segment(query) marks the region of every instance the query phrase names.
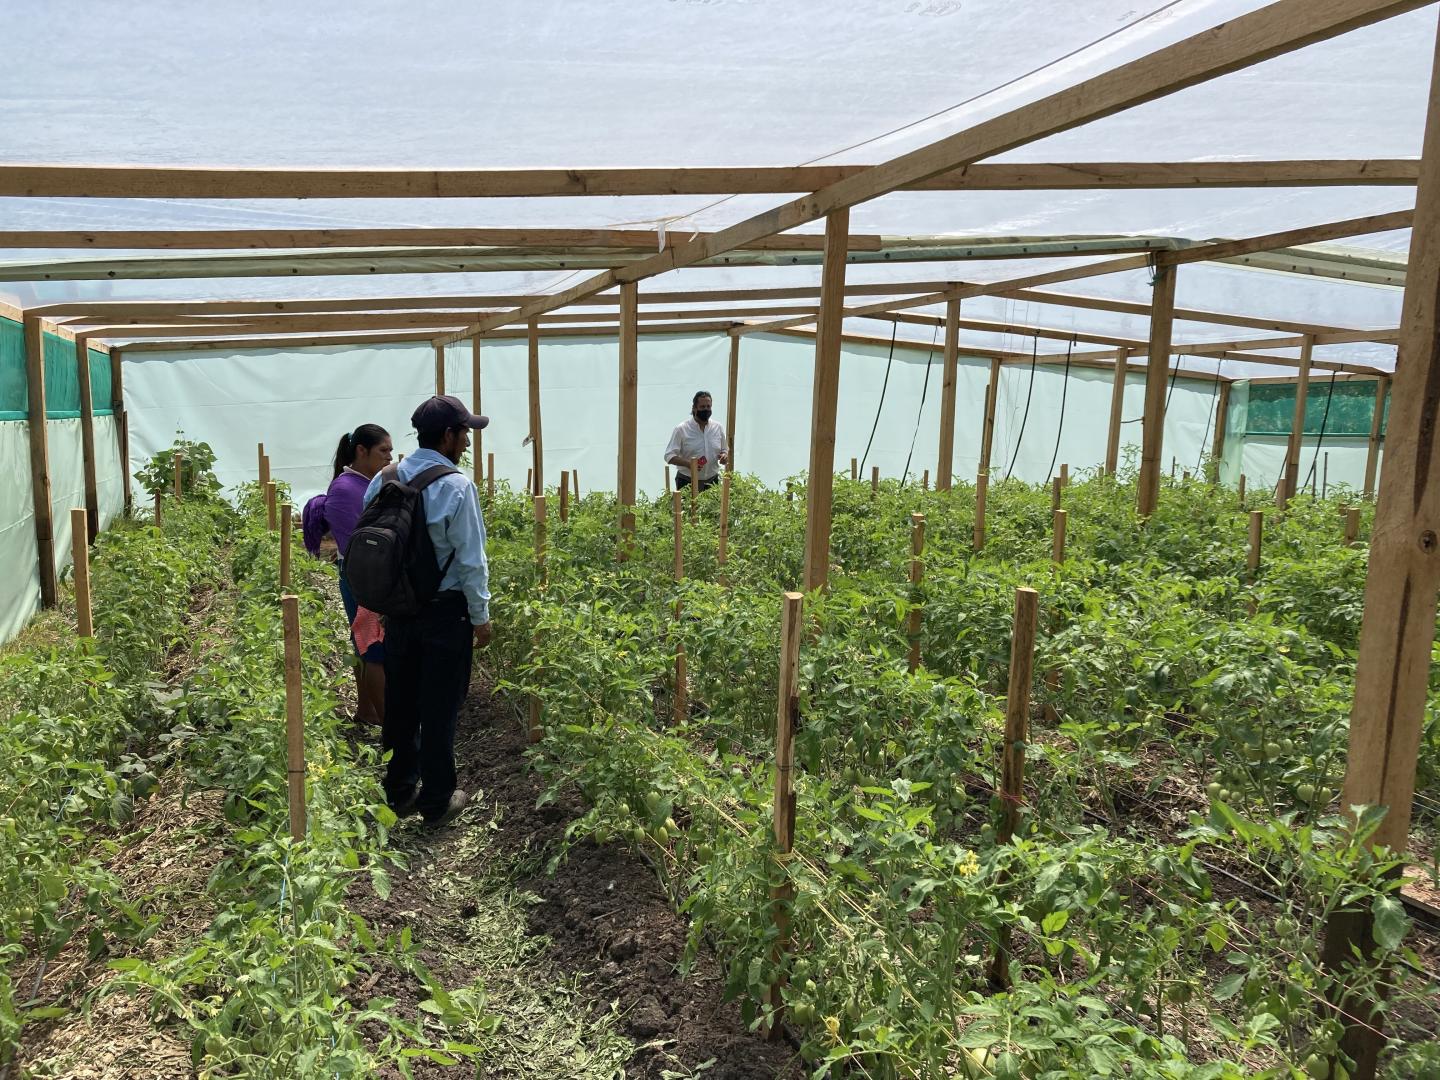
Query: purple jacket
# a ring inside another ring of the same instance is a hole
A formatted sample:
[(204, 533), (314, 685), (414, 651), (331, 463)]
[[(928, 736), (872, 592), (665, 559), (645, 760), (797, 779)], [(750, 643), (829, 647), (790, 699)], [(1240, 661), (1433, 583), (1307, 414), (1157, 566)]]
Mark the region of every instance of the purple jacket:
[(333, 536), (342, 558), (351, 535), (363, 509), (363, 498), (370, 481), (361, 474), (347, 469), (332, 481), (326, 494), (316, 496), (307, 502), (302, 513), (303, 539), (306, 549), (313, 554), (318, 552), (321, 541), (327, 532)]

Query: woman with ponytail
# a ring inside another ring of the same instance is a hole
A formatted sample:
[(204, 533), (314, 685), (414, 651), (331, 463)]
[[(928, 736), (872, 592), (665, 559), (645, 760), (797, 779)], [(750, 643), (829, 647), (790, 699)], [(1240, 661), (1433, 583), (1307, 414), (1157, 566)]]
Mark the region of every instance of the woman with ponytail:
[[(356, 621), (357, 607), (344, 573), (343, 554), (363, 508), (363, 497), (371, 479), (392, 460), (393, 444), (389, 433), (379, 425), (366, 423), (341, 436), (334, 459), (334, 475), (328, 491), (307, 501), (302, 514), (304, 545), (313, 554), (318, 554), (322, 539), (329, 534), (342, 556), (337, 561), (340, 591), (350, 626)], [(384, 645), (378, 641), (359, 654), (359, 664), (356, 670), (358, 699), (356, 720), (361, 723), (380, 725), (384, 714)]]

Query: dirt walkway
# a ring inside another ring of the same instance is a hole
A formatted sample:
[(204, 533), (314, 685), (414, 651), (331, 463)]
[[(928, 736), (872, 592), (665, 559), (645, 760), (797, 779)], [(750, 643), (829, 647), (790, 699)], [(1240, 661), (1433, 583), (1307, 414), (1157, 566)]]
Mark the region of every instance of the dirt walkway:
[[(457, 744), (460, 786), (473, 794), (472, 806), (454, 827), (433, 835), (408, 822), (396, 830), (395, 842), (412, 860), (408, 874), (397, 873), (391, 897), (382, 902), (368, 890), (354, 902), (378, 932), (396, 934), (409, 925), (421, 961), (447, 987), (483, 985), (485, 1010), (500, 1020), (495, 1030), (449, 1031), (451, 1038), (484, 1046), (477, 1074), (486, 1077), (626, 1077), (653, 1080), (742, 1080), (805, 1075), (792, 1049), (744, 1030), (736, 1005), (722, 1001), (723, 970), (715, 955), (703, 950), (683, 978), (677, 970), (689, 934), (649, 867), (624, 848), (582, 842), (549, 872), (567, 823), (583, 810), (574, 798), (536, 809), (539, 783), (524, 770), (524, 736), (514, 712), (477, 685), (461, 715)], [(369, 994), (393, 997), (405, 1015), (434, 1021), (417, 1007), (428, 995), (421, 977), (394, 970), (381, 972)], [(458, 1075), (422, 1061), (416, 1075)]]

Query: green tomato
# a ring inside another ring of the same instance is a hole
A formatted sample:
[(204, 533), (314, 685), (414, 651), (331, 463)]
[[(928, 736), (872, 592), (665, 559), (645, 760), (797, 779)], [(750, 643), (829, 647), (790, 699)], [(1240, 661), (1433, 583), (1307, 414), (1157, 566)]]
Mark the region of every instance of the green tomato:
[(632, 831), (632, 839), (635, 844), (643, 847), (647, 839), (647, 835), (644, 829), (637, 826)]
[(1314, 802), (1316, 791), (1314, 785), (1307, 783), (1303, 783), (1297, 786), (1296, 791), (1297, 798), (1308, 805)]
[(1314, 1080), (1328, 1080), (1331, 1071), (1328, 1059), (1317, 1054), (1311, 1054), (1304, 1061), (1302, 1066), (1307, 1076)]
[(1278, 742), (1270, 742), (1265, 745), (1265, 756), (1269, 759), (1275, 759), (1281, 756), (1283, 748)]
[(1220, 801), (1220, 796), (1224, 789), (1220, 783), (1216, 782), (1211, 782), (1206, 789), (1208, 797), (1213, 801)]

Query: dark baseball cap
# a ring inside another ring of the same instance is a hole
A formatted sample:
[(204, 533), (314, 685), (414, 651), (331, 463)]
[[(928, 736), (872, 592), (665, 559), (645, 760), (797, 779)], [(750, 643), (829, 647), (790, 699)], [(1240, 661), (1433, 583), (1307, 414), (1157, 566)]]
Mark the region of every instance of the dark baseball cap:
[(472, 414), (459, 399), (448, 395), (437, 395), (425, 400), (412, 414), (411, 423), (416, 432), (434, 432), (462, 426), (481, 430), (489, 424), (488, 417)]

